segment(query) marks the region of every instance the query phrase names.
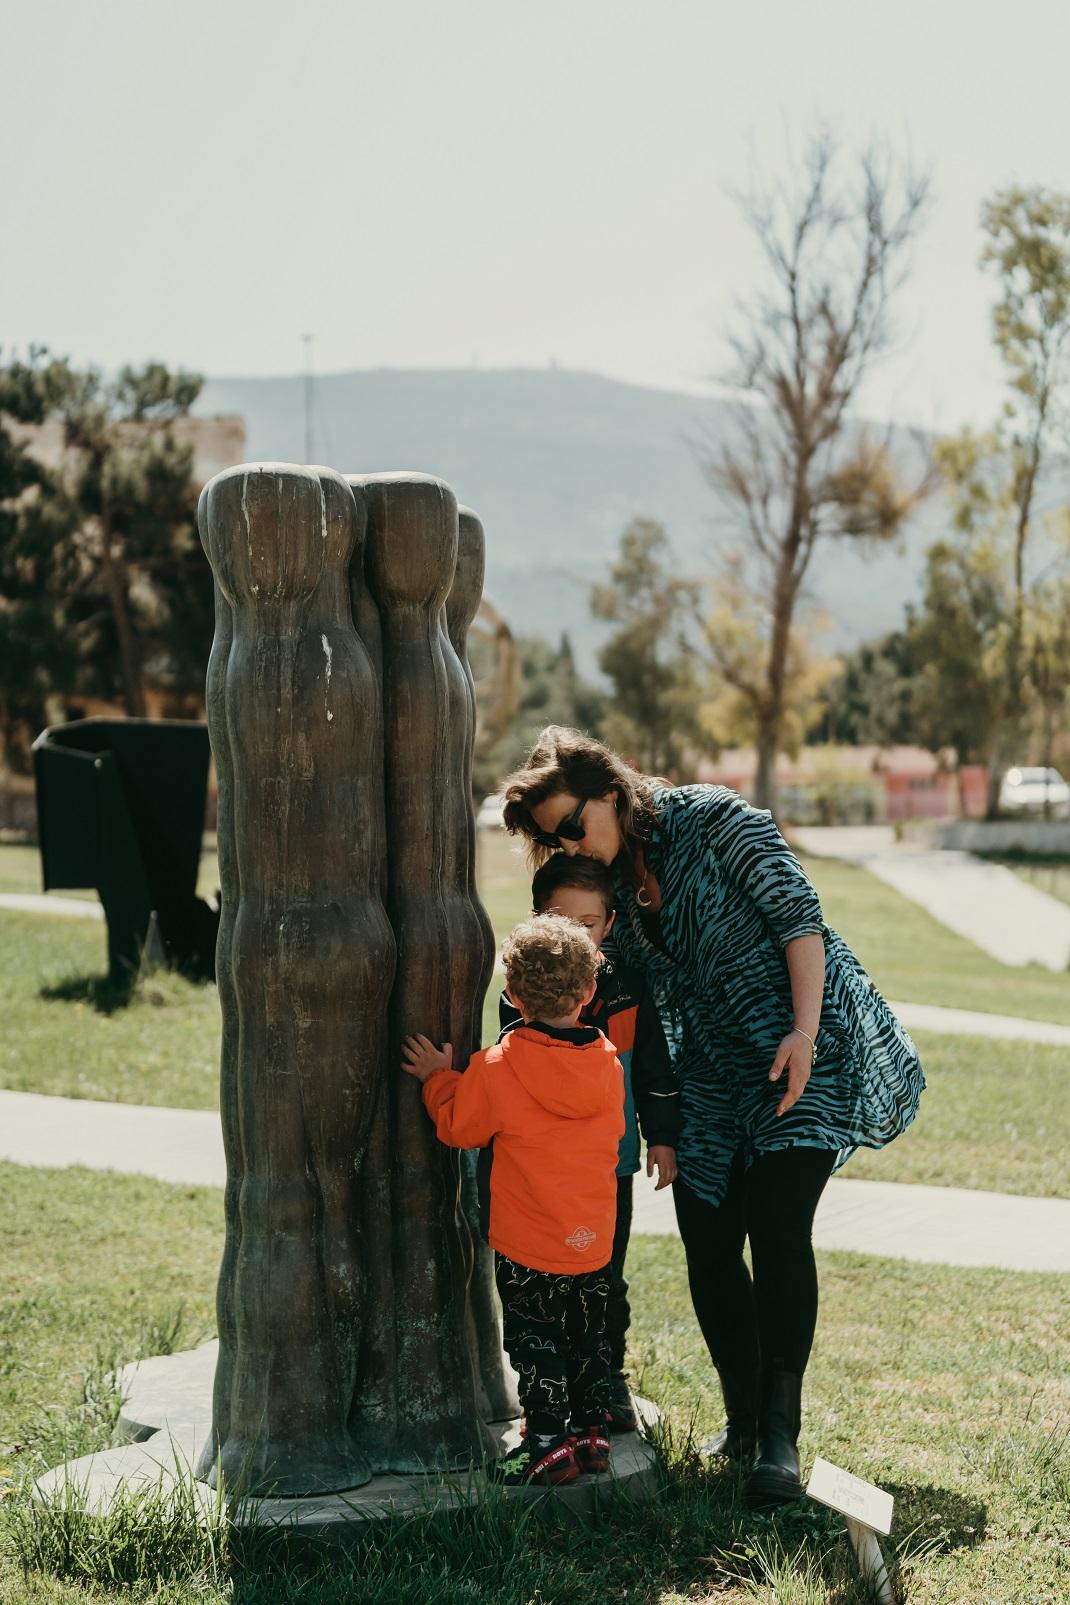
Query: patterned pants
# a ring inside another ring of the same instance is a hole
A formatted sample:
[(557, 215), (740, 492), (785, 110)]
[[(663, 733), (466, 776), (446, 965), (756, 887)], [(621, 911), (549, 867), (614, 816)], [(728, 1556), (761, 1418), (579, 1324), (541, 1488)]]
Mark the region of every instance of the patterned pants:
[(562, 1435), (570, 1424), (583, 1426), (599, 1422), (608, 1406), (609, 1370), (604, 1336), (606, 1312), (611, 1284), (609, 1267), (578, 1275), (558, 1274), (526, 1268), (496, 1253), (496, 1282), (503, 1309), (504, 1346), (518, 1377), (518, 1393), (531, 1433)]

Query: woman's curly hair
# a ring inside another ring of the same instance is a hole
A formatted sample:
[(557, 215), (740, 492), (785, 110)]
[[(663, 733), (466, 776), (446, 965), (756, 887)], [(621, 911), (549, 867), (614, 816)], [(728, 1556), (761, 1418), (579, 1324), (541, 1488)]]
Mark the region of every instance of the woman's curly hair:
[(604, 744), (574, 729), (554, 725), (544, 728), (524, 763), (503, 781), (499, 790), (504, 798), (503, 819), (508, 832), (525, 836), (529, 843), (529, 860), (536, 868), (554, 851), (533, 840), (535, 824), (530, 811), (551, 797), (563, 792), (579, 798), (600, 798), (615, 789), (617, 811), (625, 855), (634, 881), (642, 879), (637, 862), (656, 822), (653, 801), (653, 788), (668, 782), (638, 772)]
[(585, 927), (563, 916), (554, 914), (536, 914), (513, 929), (503, 945), (502, 955), (508, 991), (513, 1001), (524, 1014), (536, 1019), (559, 1019), (579, 1007), (596, 976), (599, 964), (599, 954)]

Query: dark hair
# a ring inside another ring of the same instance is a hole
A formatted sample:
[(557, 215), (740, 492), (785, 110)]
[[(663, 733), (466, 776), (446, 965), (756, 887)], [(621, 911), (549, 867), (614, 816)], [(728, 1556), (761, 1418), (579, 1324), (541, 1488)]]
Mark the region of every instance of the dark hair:
[(551, 906), (555, 893), (564, 888), (572, 888), (592, 892), (602, 899), (608, 916), (614, 911), (615, 899), (613, 878), (609, 869), (597, 860), (580, 856), (570, 856), (560, 851), (547, 859), (535, 873), (532, 883), (532, 902), (535, 912), (541, 912)]
[(529, 861), (538, 867), (553, 851), (532, 839), (535, 826), (530, 810), (561, 792), (580, 798), (603, 798), (610, 790), (616, 790), (616, 806), (625, 854), (634, 883), (640, 883), (638, 858), (654, 827), (653, 786), (668, 783), (639, 773), (603, 743), (568, 727), (550, 726), (543, 730), (523, 765), (504, 780), (499, 790), (504, 798), (503, 821), (510, 834), (524, 834), (529, 839)]

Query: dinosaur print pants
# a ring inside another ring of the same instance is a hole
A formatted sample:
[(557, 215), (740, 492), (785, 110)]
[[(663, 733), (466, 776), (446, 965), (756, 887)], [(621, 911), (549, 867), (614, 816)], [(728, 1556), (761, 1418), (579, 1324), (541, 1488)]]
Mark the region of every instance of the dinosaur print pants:
[(531, 1433), (563, 1435), (569, 1426), (580, 1428), (602, 1422), (607, 1407), (610, 1377), (605, 1336), (606, 1311), (611, 1288), (610, 1267), (573, 1276), (530, 1269), (496, 1253), (496, 1283), (502, 1304), (504, 1347), (518, 1376), (518, 1394)]

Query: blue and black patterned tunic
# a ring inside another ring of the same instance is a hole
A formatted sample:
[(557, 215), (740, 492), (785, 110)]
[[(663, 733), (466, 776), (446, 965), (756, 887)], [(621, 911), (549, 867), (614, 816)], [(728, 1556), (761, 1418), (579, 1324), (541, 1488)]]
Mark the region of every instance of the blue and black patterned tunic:
[[(713, 1205), (721, 1201), (733, 1156), (741, 1150), (748, 1162), (756, 1155), (798, 1146), (837, 1150), (841, 1165), (858, 1146), (881, 1148), (904, 1130), (914, 1118), (925, 1082), (916, 1047), (841, 937), (824, 923), (817, 893), (767, 812), (755, 809), (727, 787), (695, 785), (654, 791), (657, 825), (645, 857), (661, 888), (660, 947), (648, 939), (630, 881), (617, 873), (618, 915), (614, 935), (623, 959), (644, 969), (662, 1017), (680, 1083), (682, 1128), (678, 1152), (680, 1174), (690, 1188)], [(825, 986), (813, 1071), (800, 1100), (779, 1119), (774, 1114), (787, 1082), (770, 1083), (768, 1076), (777, 1047), (793, 1026), (793, 1005), (784, 944), (807, 934), (821, 934), (826, 954)]]

